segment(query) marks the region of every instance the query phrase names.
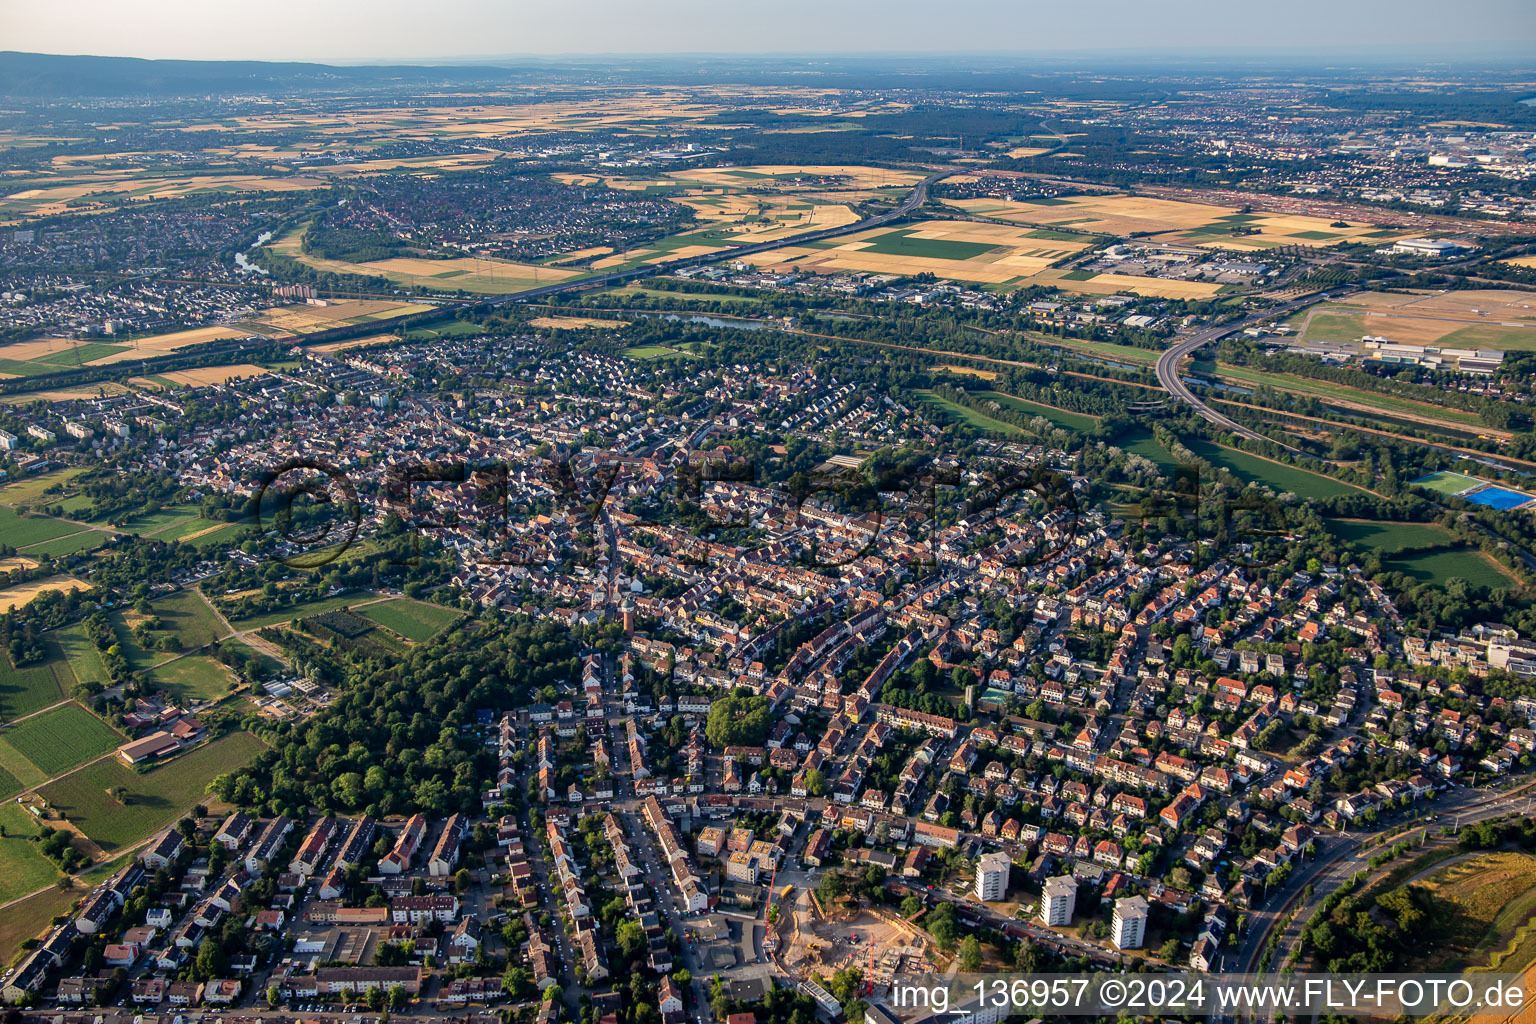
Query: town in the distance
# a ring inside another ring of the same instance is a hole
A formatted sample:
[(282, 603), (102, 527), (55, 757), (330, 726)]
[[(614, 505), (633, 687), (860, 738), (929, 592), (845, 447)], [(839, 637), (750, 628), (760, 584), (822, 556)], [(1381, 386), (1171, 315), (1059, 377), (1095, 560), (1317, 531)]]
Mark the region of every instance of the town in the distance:
[(460, 1021), (537, 1024), (995, 1024), (997, 1008), (895, 1006), (894, 981), (967, 975), (1528, 972), (1536, 962), (1536, 194), (1536, 72), (1523, 65), (1111, 60), (705, 58), (400, 66), (125, 61), (6, 52), (0, 55), (0, 965), (5, 1024)]

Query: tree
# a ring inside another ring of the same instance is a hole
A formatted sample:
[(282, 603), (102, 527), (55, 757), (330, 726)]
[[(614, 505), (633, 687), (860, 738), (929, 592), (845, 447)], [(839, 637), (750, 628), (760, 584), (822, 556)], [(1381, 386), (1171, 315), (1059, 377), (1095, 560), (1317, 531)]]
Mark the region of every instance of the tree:
[(809, 796), (818, 797), (826, 793), (827, 787), (824, 773), (819, 769), (813, 769), (806, 770), (805, 779), (806, 792)]
[(959, 954), (960, 970), (966, 973), (975, 973), (980, 969), (982, 962), (982, 950), (979, 940), (973, 935), (969, 935), (961, 942)]
[(266, 1000), (269, 1006), (275, 1008), (281, 1003), (281, 993), (277, 986), (273, 985), (267, 988), (266, 993)]
[(472, 878), (471, 874), (467, 868), (460, 868), (455, 875), (455, 888), (457, 892), (461, 894), (467, 892), (472, 884)]
[(1178, 939), (1170, 938), (1162, 944), (1159, 950), (1159, 957), (1166, 961), (1173, 962), (1178, 956), (1181, 948)]
[(626, 958), (632, 961), (638, 959), (645, 951), (648, 945), (646, 936), (643, 928), (638, 921), (626, 920), (619, 924), (615, 931), (615, 938), (621, 952)]
[(402, 984), (395, 984), (390, 987), (388, 994), (388, 999), (390, 1008), (397, 1011), (402, 1009), (406, 1006), (408, 999), (408, 995)]

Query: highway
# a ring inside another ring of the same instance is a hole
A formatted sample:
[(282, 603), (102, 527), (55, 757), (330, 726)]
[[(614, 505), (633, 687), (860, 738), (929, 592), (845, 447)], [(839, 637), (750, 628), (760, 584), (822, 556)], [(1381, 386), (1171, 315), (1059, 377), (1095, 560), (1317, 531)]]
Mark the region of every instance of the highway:
[(1162, 354), (1156, 362), (1155, 371), (1159, 384), (1173, 396), (1187, 403), (1207, 421), (1245, 439), (1275, 443), (1297, 454), (1304, 454), (1300, 450), (1252, 430), (1216, 411), (1195, 395), (1179, 376), (1178, 370), (1183, 360), (1202, 347), (1261, 321), (1285, 316), (1325, 298), (1352, 289), (1346, 288), (1330, 293), (1313, 293), (1251, 315), (1246, 318), (1204, 329), (1178, 342)]

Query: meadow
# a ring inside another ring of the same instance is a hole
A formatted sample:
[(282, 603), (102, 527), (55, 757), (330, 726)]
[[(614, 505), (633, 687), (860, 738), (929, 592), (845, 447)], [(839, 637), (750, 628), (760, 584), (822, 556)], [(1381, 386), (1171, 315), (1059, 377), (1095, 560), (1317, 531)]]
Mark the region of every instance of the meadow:
[(1463, 578), (1472, 586), (1494, 588), (1512, 588), (1518, 583), (1507, 571), (1481, 552), (1471, 548), (1449, 548), (1388, 560), (1383, 563), (1384, 569), (1403, 573), (1419, 581), (1443, 586), (1453, 578)]
[(973, 392), (975, 398), (994, 401), (1004, 408), (1034, 416), (1042, 416), (1058, 426), (1080, 432), (1092, 429), (1098, 422), (1097, 417), (1027, 400), (1003, 393), (992, 391)]
[(1436, 524), (1428, 523), (1373, 521), (1334, 518), (1325, 521), (1329, 532), (1341, 541), (1389, 555), (1408, 549), (1417, 549), (1450, 544), (1454, 539), (1450, 533)]
[[(265, 746), (250, 733), (236, 732), (187, 753), (141, 774), (114, 757), (97, 761), (44, 787), (40, 794), (104, 851), (112, 852), (140, 841), (177, 819), (196, 803), (205, 799), (206, 785), (217, 775), (245, 764)], [(112, 794), (119, 785), (127, 790), (125, 802), (119, 802)]]
[(165, 629), (180, 639), (184, 650), (191, 650), (213, 643), (229, 634), (210, 607), (195, 590), (183, 590), (153, 603), (154, 614), (161, 619)]
[(979, 430), (1013, 436), (1024, 434), (1024, 429), (1007, 422), (990, 418), (966, 406), (960, 405), (940, 396), (928, 389), (922, 389), (916, 392), (924, 401), (944, 414), (951, 420), (958, 420)]
[(421, 642), (429, 639), (463, 616), (461, 611), (407, 599), (395, 599), (369, 605), (358, 610), (358, 614), (412, 641)]
[(56, 672), (53, 660), (17, 667), (5, 651), (0, 650), (0, 719), (11, 720), (60, 702), (65, 698), (65, 685)]
[[(1418, 968), (1453, 971), (1466, 968), (1488, 968), (1496, 962), (1500, 971), (1518, 971), (1527, 966), (1536, 949), (1531, 933), (1536, 914), (1536, 857), (1524, 852), (1499, 851), (1451, 865), (1418, 884), (1428, 891), (1433, 901), (1426, 934), (1419, 943)], [(1523, 949), (1523, 963), (1513, 954)]]
[(157, 666), (148, 673), (150, 685), (155, 688), (163, 688), (179, 701), (197, 700), (216, 701), (227, 695), (232, 689), (231, 675), (222, 663), (210, 656), (193, 654), (183, 656)]
[(1267, 485), (1278, 493), (1293, 493), (1302, 498), (1320, 498), (1359, 492), (1361, 489), (1338, 480), (1196, 438), (1189, 438), (1182, 441), (1196, 456), (1219, 467), (1226, 469), (1243, 482)]
[(29, 812), (14, 802), (0, 803), (0, 824), (4, 829), (4, 836), (0, 838), (0, 906), (49, 885), (60, 875), (60, 870), (42, 854), (31, 838), (40, 834), (41, 828)]
[(237, 630), (244, 631), (289, 622), (296, 619), (343, 607), (353, 607), (365, 602), (374, 600), (374, 595), (366, 592), (355, 592), (347, 594), (297, 603), (283, 608), (239, 618), (231, 617), (231, 622)]

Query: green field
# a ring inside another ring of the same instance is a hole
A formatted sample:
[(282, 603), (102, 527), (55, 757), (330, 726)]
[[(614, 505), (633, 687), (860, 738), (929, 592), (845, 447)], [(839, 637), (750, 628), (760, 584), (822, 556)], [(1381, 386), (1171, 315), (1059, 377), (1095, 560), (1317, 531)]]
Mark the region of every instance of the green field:
[(1119, 435), (1112, 443), (1126, 452), (1139, 455), (1157, 465), (1165, 474), (1175, 472), (1181, 465), (1156, 440), (1150, 431), (1135, 429)]
[(416, 642), (425, 641), (464, 615), (461, 611), (406, 599), (383, 601), (358, 610), (359, 614), (387, 629)]
[(375, 599), (375, 595), (364, 590), (327, 598), (294, 604), (285, 608), (256, 614), (243, 618), (230, 618), (236, 629), (243, 631), (292, 621), (296, 619), (347, 606), (353, 606)]
[(1473, 586), (1496, 588), (1509, 588), (1517, 584), (1508, 572), (1477, 550), (1469, 548), (1455, 548), (1418, 554), (1383, 562), (1383, 568), (1389, 571), (1402, 572), (1420, 581), (1443, 585), (1454, 577), (1460, 577)]
[(1182, 442), (1197, 456), (1212, 464), (1226, 469), (1243, 482), (1265, 484), (1278, 493), (1291, 492), (1302, 498), (1320, 498), (1360, 492), (1360, 489), (1349, 484), (1244, 452), (1216, 445), (1203, 439), (1189, 438)]
[(916, 392), (925, 402), (947, 415), (951, 420), (956, 419), (979, 430), (1015, 436), (1025, 433), (1024, 429), (1010, 423), (990, 418), (968, 407), (960, 405), (942, 397), (927, 389), (921, 389)]
[(85, 529), (83, 525), (41, 516), (22, 516), (8, 507), (0, 506), (0, 536), (8, 546), (20, 549)]
[(685, 359), (693, 359), (698, 358), (694, 353), (681, 349), (658, 345), (646, 345), (627, 348), (621, 353), (627, 357), (639, 360)]
[(974, 397), (998, 402), (1002, 407), (1032, 416), (1041, 416), (1049, 420), (1055, 425), (1079, 432), (1090, 430), (1097, 424), (1099, 418), (1086, 414), (1078, 413), (1039, 403), (994, 391), (974, 392)]
[(27, 477), (0, 487), (0, 503), (11, 505), (29, 504), (41, 500), (45, 504), (51, 504), (60, 496), (43, 494), (47, 489), (55, 484), (66, 484), (86, 471), (82, 466), (67, 469), (55, 470)]
[(148, 674), (151, 687), (166, 689), (179, 701), (194, 699), (216, 701), (228, 694), (232, 687), (229, 671), (215, 658), (203, 655), (187, 655), (155, 667)]
[(1435, 524), (1329, 519), (1325, 521), (1329, 532), (1342, 541), (1389, 555), (1408, 549), (1416, 549), (1452, 543), (1452, 534)]
[(66, 892), (49, 887), (26, 899), (6, 907), (0, 915), (0, 962), (6, 962), (15, 957), (22, 942), (38, 936), (49, 924), (54, 917), (65, 914), (85, 893), (79, 889)]
[(101, 719), (82, 706), (71, 703), (24, 719), (0, 733), (0, 739), (21, 754), (47, 777), (53, 777), (109, 752), (124, 742), (124, 737)]
[(101, 654), (86, 636), (82, 624), (76, 623), (50, 634), (59, 646), (77, 680), (83, 683), (93, 682), (105, 685), (110, 682)]
[(1121, 345), (1108, 342), (1094, 342), (1052, 337), (1028, 332), (1027, 337), (1033, 343), (1048, 347), (1057, 348), (1082, 355), (1135, 365), (1155, 363), (1159, 353), (1152, 350), (1129, 345)]
[(4, 828), (5, 835), (0, 840), (0, 906), (55, 882), (60, 873), (59, 869), (41, 853), (38, 846), (29, 838), (40, 834), (41, 828), (31, 814), (15, 803), (0, 804), (0, 823)]
[(0, 650), (0, 718), (10, 720), (64, 700), (65, 693), (51, 662), (15, 667), (5, 652)]
[[(180, 817), (194, 804), (204, 799), (207, 784), (217, 775), (245, 764), (265, 746), (249, 733), (237, 732), (194, 750), (150, 771), (139, 773), (115, 757), (95, 762), (45, 787), (41, 795), (108, 853), (141, 840)], [(127, 789), (126, 803), (119, 803), (111, 794), (118, 785)]]
[(1469, 475), (1448, 471), (1441, 471), (1411, 482), (1416, 486), (1423, 487), (1442, 495), (1452, 496), (1479, 484), (1489, 482)]
[(899, 229), (884, 233), (871, 240), (860, 243), (859, 251), (865, 252), (962, 261), (969, 260), (993, 251), (997, 246), (987, 243), (913, 237), (913, 229)]
[(32, 558), (60, 557), (94, 549), (101, 546), (111, 539), (112, 534), (92, 529), (88, 529), (80, 532), (62, 536), (37, 544), (32, 545), (19, 549), (19, 553)]
[(191, 650), (214, 642), (230, 634), (199, 594), (191, 590), (183, 590), (153, 603), (154, 612), (162, 621), (165, 630), (175, 635), (181, 640), (184, 650)]

